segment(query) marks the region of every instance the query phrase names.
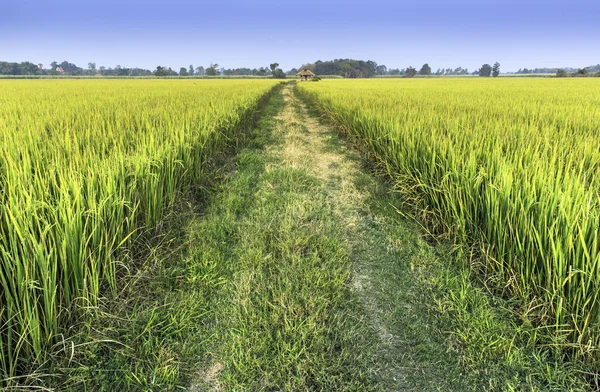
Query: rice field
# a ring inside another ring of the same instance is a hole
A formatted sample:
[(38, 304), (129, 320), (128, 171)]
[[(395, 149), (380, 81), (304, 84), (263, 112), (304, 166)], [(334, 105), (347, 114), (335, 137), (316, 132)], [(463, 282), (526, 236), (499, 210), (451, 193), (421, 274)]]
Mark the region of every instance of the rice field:
[(540, 327), (539, 342), (557, 347), (575, 357), (599, 359), (597, 347), (600, 343), (600, 190), (600, 80), (525, 79), (502, 80), (462, 79), (438, 79), (434, 80), (337, 80), (299, 84), (299, 91), (313, 101), (335, 121), (343, 131), (351, 135), (367, 148), (417, 209), (432, 232), (449, 236), (463, 249), (468, 249), (472, 266), (487, 284), (506, 296), (520, 299), (519, 312), (524, 319), (531, 320)]
[[(600, 236), (600, 81), (591, 79), (524, 79), (442, 78), (437, 79), (335, 80), (298, 84), (298, 92), (313, 102), (372, 156), (433, 234), (454, 241), (459, 255), (483, 282), (504, 297), (513, 299), (519, 316), (539, 329), (533, 339), (573, 358), (600, 361)], [(131, 267), (127, 253), (141, 237), (152, 232), (184, 192), (199, 182), (207, 163), (227, 145), (239, 141), (239, 131), (249, 124), (261, 103), (279, 81), (265, 80), (0, 80), (0, 387), (23, 376), (51, 361), (53, 351), (65, 352), (86, 313), (92, 314), (100, 301), (118, 297), (120, 272)]]
[(153, 228), (183, 190), (199, 178), (203, 165), (229, 141), (235, 141), (237, 131), (249, 121), (261, 101), (278, 82), (270, 80), (210, 81), (121, 81), (46, 80), (42, 81), (0, 81), (0, 365), (1, 379), (17, 376), (44, 363), (55, 345), (65, 344), (79, 316), (78, 309), (94, 308), (100, 296), (117, 292), (117, 271), (128, 266), (120, 264), (120, 250), (128, 247), (135, 237)]

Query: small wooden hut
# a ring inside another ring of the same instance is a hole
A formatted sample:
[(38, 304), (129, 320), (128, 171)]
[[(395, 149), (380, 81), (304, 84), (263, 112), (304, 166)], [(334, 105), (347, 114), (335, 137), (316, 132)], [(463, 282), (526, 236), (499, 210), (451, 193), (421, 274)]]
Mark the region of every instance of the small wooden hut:
[(303, 69), (303, 70), (297, 73), (296, 75), (300, 77), (300, 81), (311, 81), (315, 75), (313, 72), (307, 69)]

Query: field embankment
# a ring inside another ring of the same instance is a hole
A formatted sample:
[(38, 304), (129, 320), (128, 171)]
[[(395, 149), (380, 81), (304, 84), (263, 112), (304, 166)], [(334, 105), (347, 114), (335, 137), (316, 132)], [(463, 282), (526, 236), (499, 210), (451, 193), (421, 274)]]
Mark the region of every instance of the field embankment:
[(582, 358), (594, 362), (599, 361), (600, 327), (600, 241), (598, 229), (600, 225), (600, 156), (598, 132), (600, 125), (600, 83), (594, 80), (465, 80), (334, 81), (300, 84), (299, 91), (314, 102), (348, 134), (356, 138), (372, 155), (405, 195), (432, 233), (449, 237), (467, 253), (472, 265), (488, 286), (508, 297), (521, 299), (517, 309), (522, 320), (538, 326), (538, 331), (533, 338), (543, 345), (556, 348), (572, 358)]
[(119, 271), (128, 268), (126, 249), (138, 238), (153, 229), (183, 190), (196, 183), (203, 170), (203, 164), (226, 144), (236, 139), (236, 132), (250, 120), (261, 102), (278, 81), (203, 81), (193, 82), (171, 81), (150, 82), (106, 81), (0, 81), (0, 88), (0, 361), (0, 378), (11, 384), (35, 382), (35, 370), (43, 365), (53, 351), (63, 350), (67, 357), (73, 348), (71, 338), (84, 313), (92, 314), (101, 297), (116, 294)]

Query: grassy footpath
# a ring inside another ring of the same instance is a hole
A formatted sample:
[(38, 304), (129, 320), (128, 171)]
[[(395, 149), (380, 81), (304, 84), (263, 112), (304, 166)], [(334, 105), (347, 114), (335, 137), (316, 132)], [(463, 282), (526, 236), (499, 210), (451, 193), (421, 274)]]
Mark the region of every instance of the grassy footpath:
[(236, 169), (222, 185), (193, 234), (196, 242), (190, 265), (192, 275), (202, 275), (206, 264), (213, 265), (223, 283), (220, 293), (214, 297), (214, 335), (211, 340), (211, 356), (198, 369), (194, 390), (332, 390), (371, 390), (369, 340), (357, 306), (357, 301), (348, 284), (351, 268), (343, 231), (332, 212), (332, 207), (317, 178), (311, 175), (305, 167), (291, 165), (286, 158), (290, 130), (284, 110), (261, 127), (261, 138), (266, 138), (266, 148), (248, 148), (236, 156)]
[(68, 372), (57, 369), (63, 388), (74, 390), (125, 391), (400, 391), (533, 390), (580, 390), (586, 387), (569, 367), (552, 359), (551, 355), (528, 346), (521, 328), (513, 321), (504, 304), (485, 294), (454, 264), (451, 249), (427, 242), (416, 224), (399, 214), (402, 201), (385, 182), (369, 174), (360, 156), (294, 94), (290, 85), (273, 95), (257, 125), (234, 155), (216, 162), (211, 181), (181, 202), (158, 236), (144, 252), (144, 268), (133, 272), (119, 304), (106, 304), (97, 324), (89, 326), (89, 334), (98, 341), (75, 348)]

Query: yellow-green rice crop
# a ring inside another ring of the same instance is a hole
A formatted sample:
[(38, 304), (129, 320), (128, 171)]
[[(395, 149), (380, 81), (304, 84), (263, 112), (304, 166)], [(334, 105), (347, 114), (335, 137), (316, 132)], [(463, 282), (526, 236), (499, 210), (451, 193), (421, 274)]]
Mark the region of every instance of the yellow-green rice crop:
[(133, 233), (154, 227), (179, 192), (198, 178), (204, 163), (249, 120), (261, 100), (277, 82), (268, 80), (246, 81), (0, 81), (0, 344), (0, 379), (18, 375), (26, 368), (31, 368), (45, 361), (47, 349), (69, 334), (68, 324), (73, 321), (73, 305), (94, 306), (103, 287), (109, 292), (116, 289), (117, 250), (130, 243)]
[(421, 209), (438, 232), (451, 233), (459, 244), (466, 244), (480, 251), (481, 270), (487, 279), (510, 295), (526, 300), (528, 305), (523, 311), (548, 332), (541, 335), (571, 352), (598, 359), (597, 347), (600, 343), (600, 154), (600, 80), (529, 79), (525, 80), (463, 79), (426, 80), (327, 81), (300, 84), (299, 89), (334, 119), (344, 131), (359, 138), (403, 189), (418, 198)]

